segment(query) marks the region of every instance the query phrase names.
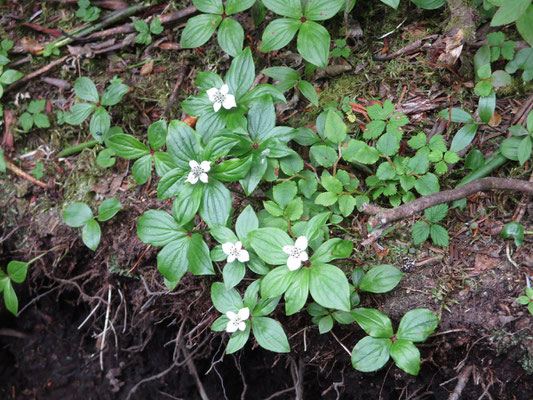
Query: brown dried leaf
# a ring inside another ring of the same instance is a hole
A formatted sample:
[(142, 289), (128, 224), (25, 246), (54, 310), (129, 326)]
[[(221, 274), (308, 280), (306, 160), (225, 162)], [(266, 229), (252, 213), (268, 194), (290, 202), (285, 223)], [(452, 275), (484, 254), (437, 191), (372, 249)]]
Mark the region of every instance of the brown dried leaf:
[(44, 49), (44, 45), (35, 40), (28, 37), (23, 37), (20, 42), (24, 50), (34, 55), (36, 55), (36, 54)]
[(150, 62), (144, 64), (141, 69), (140, 74), (141, 76), (145, 76), (151, 74), (153, 70), (154, 62), (152, 59)]

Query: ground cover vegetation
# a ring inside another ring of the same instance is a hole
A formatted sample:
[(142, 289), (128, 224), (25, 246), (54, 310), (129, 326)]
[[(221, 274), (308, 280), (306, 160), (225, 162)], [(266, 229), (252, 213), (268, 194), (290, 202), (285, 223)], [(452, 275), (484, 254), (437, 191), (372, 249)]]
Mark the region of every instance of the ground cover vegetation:
[[(533, 5), (530, 1), (384, 0), (380, 2), (344, 0), (193, 0), (191, 4), (180, 2), (38, 2), (29, 13), (22, 3), (3, 4), (0, 53), (0, 116), (4, 131), (0, 156), (0, 262), (0, 287), (6, 311), (0, 331), (5, 354), (20, 366), (16, 370), (1, 366), (7, 386), (0, 388), (8, 399), (66, 395), (100, 381), (92, 393), (99, 398), (142, 398), (147, 395), (194, 398), (489, 398), (526, 398), (532, 389), (533, 355), (532, 220), (533, 76)], [(69, 340), (82, 332), (80, 356), (70, 365), (86, 377), (70, 384), (60, 380), (61, 362), (50, 376), (43, 371), (30, 382), (34, 370), (20, 365), (47, 365), (62, 352), (42, 330), (28, 334), (23, 327), (34, 318), (54, 320), (63, 306), (68, 312), (59, 325)], [(249, 368), (256, 362), (266, 371), (281, 362), (280, 375), (292, 372), (273, 387), (253, 388), (251, 382), (262, 382)], [(48, 348), (39, 360), (17, 350), (27, 338)], [(125, 355), (143, 357), (148, 371), (138, 372)], [(193, 381), (171, 381), (171, 371), (193, 377)], [(313, 367), (325, 381), (317, 383), (305, 376)]]

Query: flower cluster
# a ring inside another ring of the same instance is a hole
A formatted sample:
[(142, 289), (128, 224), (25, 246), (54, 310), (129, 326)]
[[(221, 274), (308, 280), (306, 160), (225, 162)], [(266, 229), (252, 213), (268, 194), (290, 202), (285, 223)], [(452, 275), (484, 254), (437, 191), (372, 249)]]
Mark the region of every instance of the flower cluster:
[(246, 329), (246, 325), (245, 321), (250, 317), (250, 311), (248, 307), (240, 309), (237, 313), (230, 311), (226, 312), (226, 316), (228, 317), (229, 321), (226, 327), (226, 331), (229, 333), (233, 333), (238, 330), (243, 331)]
[(190, 160), (189, 165), (191, 169), (185, 182), (188, 182), (192, 184), (196, 184), (199, 180), (204, 183), (208, 183), (208, 177), (207, 172), (209, 172), (211, 162), (207, 161), (203, 161), (199, 164), (196, 160)]
[(296, 239), (294, 246), (284, 246), (283, 249), (284, 252), (289, 255), (287, 261), (287, 265), (290, 271), (294, 271), (300, 268), (302, 262), (308, 261), (308, 255), (306, 251), (308, 245), (308, 241), (305, 236), (301, 236)]
[(208, 89), (206, 92), (210, 100), (213, 104), (213, 108), (215, 112), (219, 111), (222, 106), (226, 109), (230, 109), (236, 107), (236, 103), (234, 95), (227, 93), (229, 92), (229, 88), (227, 84), (223, 84), (220, 89), (214, 88)]
[(225, 242), (227, 243), (222, 244), (222, 248), (223, 252), (227, 255), (227, 262), (230, 263), (236, 259), (241, 262), (245, 262), (249, 261), (249, 255), (248, 251), (244, 250), (242, 247), (242, 243), (243, 242), (239, 241), (234, 244), (230, 242)]

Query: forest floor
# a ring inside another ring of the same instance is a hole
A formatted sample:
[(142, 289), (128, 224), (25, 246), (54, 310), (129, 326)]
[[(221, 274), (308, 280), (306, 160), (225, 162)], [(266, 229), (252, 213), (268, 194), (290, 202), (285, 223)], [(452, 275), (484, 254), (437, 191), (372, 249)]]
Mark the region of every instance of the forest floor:
[[(89, 76), (99, 85), (117, 75), (135, 90), (112, 111), (113, 123), (132, 133), (143, 131), (151, 121), (184, 118), (180, 104), (193, 89), (195, 73), (208, 69), (224, 73), (230, 61), (211, 40), (202, 49), (179, 50), (179, 34), (187, 19), (166, 26), (164, 33), (149, 46), (127, 45), (117, 50), (97, 54), (82, 42), (61, 51), (70, 57), (52, 70), (3, 95), (4, 109), (11, 109), (17, 93), (30, 93), (32, 99), (48, 99), (52, 127), (24, 133), (13, 125), (4, 135), (4, 151), (22, 170), (30, 172), (41, 162), (46, 189), (9, 172), (0, 176), (0, 265), (4, 268), (10, 260), (27, 260), (56, 247), (30, 267), (27, 280), (16, 288), (21, 310), (17, 318), (0, 307), (0, 399), (57, 399), (83, 396), (87, 399), (292, 399), (303, 394), (304, 399), (449, 399), (462, 383), (461, 399), (533, 399), (533, 318), (525, 307), (515, 305), (533, 271), (533, 236), (525, 237), (521, 248), (498, 236), (503, 226), (523, 207), (521, 222), (526, 230), (533, 231), (533, 207), (528, 196), (497, 190), (470, 196), (465, 210), (452, 209), (444, 223), (450, 234), (450, 247), (412, 246), (407, 220), (397, 223), (394, 229), (379, 240), (381, 251), (355, 243), (357, 265), (393, 264), (406, 274), (394, 292), (367, 297), (364, 301), (388, 315), (396, 324), (409, 309), (426, 307), (442, 318), (436, 332), (421, 346), (422, 364), (419, 376), (408, 375), (390, 363), (374, 374), (355, 371), (341, 343), (350, 349), (364, 334), (355, 324), (335, 326), (332, 333), (321, 335), (305, 311), (290, 319), (281, 312), (276, 317), (284, 325), (292, 350), (288, 355), (271, 354), (250, 342), (236, 355), (224, 355), (227, 334), (214, 333), (208, 328), (219, 315), (211, 306), (209, 287), (214, 278), (186, 275), (173, 292), (168, 292), (156, 267), (157, 249), (142, 243), (136, 233), (137, 218), (148, 209), (172, 207), (156, 198), (157, 179), (137, 187), (128, 175), (129, 161), (119, 159), (113, 168), (101, 168), (95, 162), (98, 146), (58, 161), (57, 153), (66, 147), (90, 139), (89, 129), (56, 124), (53, 115), (73, 100), (70, 88), (41, 78), (50, 77), (72, 84), (77, 76)], [(455, 133), (436, 113), (452, 104), (474, 111), (478, 98), (473, 96), (473, 56), (487, 32), (485, 25), (477, 28), (477, 36), (466, 44), (454, 69), (435, 65), (424, 47), (386, 61), (375, 61), (374, 52), (391, 53), (420, 38), (444, 35), (446, 11), (423, 11), (404, 1), (397, 12), (380, 3), (359, 0), (349, 20), (350, 26), (361, 25), (348, 36), (349, 57), (333, 59), (330, 71), (318, 71), (309, 78), (319, 93), (321, 107), (335, 102), (340, 106), (353, 102), (362, 104), (376, 97), (391, 99), (410, 119), (409, 129), (429, 133), (439, 127), (449, 139)], [(15, 42), (14, 60), (28, 56), (21, 44), (31, 40), (41, 43), (52, 40), (49, 34), (21, 24), (37, 11), (44, 10), (32, 24), (57, 29), (70, 29), (75, 23), (76, 4), (57, 2), (3, 2), (0, 33)], [(95, 253), (84, 246), (78, 230), (67, 227), (60, 218), (64, 205), (74, 201), (95, 202), (114, 195), (124, 207), (115, 218), (102, 224), (102, 241)], [(497, 111), (502, 121), (477, 135), (474, 145), (486, 155), (494, 151), (493, 139), (506, 134), (508, 125), (527, 102), (532, 87), (517, 78), (510, 89), (498, 94)], [(284, 50), (266, 55), (256, 49), (262, 33), (246, 16), (241, 17), (258, 69), (283, 64), (302, 69), (303, 63), (296, 53)], [(296, 94), (288, 93), (289, 107), (278, 110), (278, 119), (288, 126), (312, 126), (320, 110)], [(496, 171), (496, 176), (530, 180), (532, 164), (508, 163)], [(52, 60), (33, 56), (17, 67), (24, 72), (35, 71)], [(334, 39), (346, 36), (341, 16), (326, 23)], [(440, 187), (453, 189), (461, 176), (449, 173)], [(183, 76), (175, 103), (165, 112), (179, 76)], [(146, 9), (144, 17), (161, 12), (168, 2)], [(137, 64), (156, 59), (151, 72)], [(354, 214), (354, 222), (364, 223), (366, 216)]]

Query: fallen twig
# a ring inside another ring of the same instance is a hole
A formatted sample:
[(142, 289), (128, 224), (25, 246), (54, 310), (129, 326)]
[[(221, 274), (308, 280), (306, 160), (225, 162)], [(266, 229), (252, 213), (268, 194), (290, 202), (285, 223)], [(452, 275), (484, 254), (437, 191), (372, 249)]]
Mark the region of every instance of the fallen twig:
[(472, 371), (472, 365), (471, 367), (470, 365), (465, 367), (458, 377), (458, 381), (456, 386), (453, 392), (449, 397), (448, 400), (458, 400), (461, 398), (461, 394), (469, 378)]
[(169, 99), (168, 104), (163, 111), (162, 116), (164, 116), (172, 106), (176, 100), (177, 98), (178, 92), (182, 82), (185, 76), (185, 73), (187, 69), (187, 62), (185, 62), (181, 67), (178, 72), (178, 73), (174, 87), (172, 93)]
[(373, 55), (373, 58), (378, 61), (386, 61), (391, 60), (397, 57), (402, 55), (409, 54), (421, 51), (422, 49), (431, 48), (431, 43), (422, 43), (425, 41), (435, 39), (439, 36), (435, 34), (436, 35), (431, 35), (424, 38), (418, 40), (392, 53), (384, 55), (376, 54)]
[(47, 184), (37, 179), (25, 172), (15, 165), (6, 159), (6, 167), (14, 173), (20, 177), (32, 183), (45, 189), (49, 188)]
[(41, 75), (49, 71), (59, 65), (63, 63), (69, 56), (64, 56), (59, 59), (54, 61), (47, 65), (25, 76), (19, 80), (13, 83), (4, 89), (4, 92), (7, 92), (31, 80), (36, 77)]
[(529, 193), (533, 195), (533, 182), (514, 179), (489, 177), (473, 181), (455, 189), (443, 191), (422, 197), (413, 201), (392, 209), (386, 209), (368, 204), (363, 204), (363, 212), (374, 215), (369, 221), (370, 227), (375, 227), (389, 224), (416, 214), (426, 209), (440, 204), (447, 203), (467, 197), (478, 192), (490, 190), (509, 190)]

